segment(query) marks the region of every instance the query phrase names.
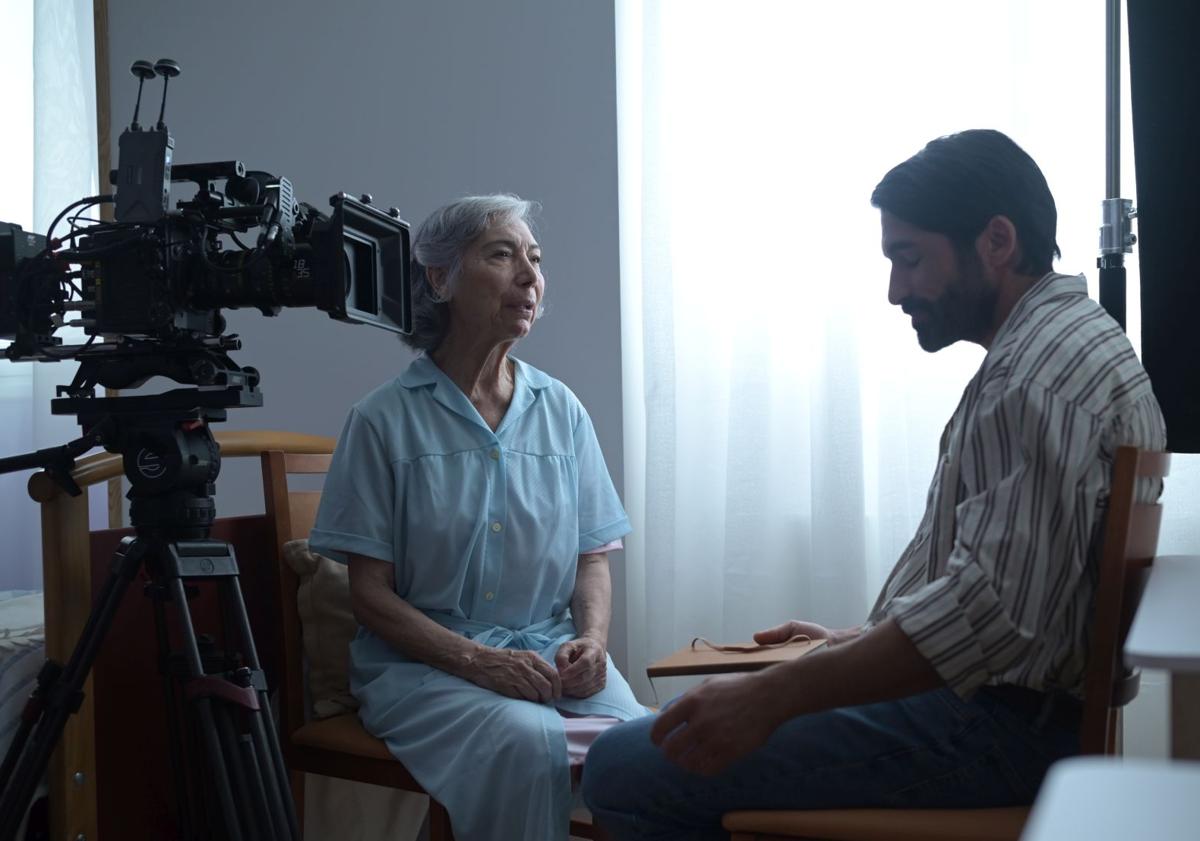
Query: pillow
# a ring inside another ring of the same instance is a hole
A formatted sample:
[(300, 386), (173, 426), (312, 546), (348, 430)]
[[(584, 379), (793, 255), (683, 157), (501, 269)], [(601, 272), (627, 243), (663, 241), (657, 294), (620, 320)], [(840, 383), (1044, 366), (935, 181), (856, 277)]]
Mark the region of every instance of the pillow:
[(357, 710), (359, 703), (350, 692), (348, 675), (349, 661), (349, 645), (358, 628), (351, 608), (347, 566), (310, 551), (307, 539), (288, 541), (283, 548), (284, 559), (299, 578), (297, 602), (302, 629), (303, 646), (308, 668), (308, 686), (315, 717), (319, 719)]

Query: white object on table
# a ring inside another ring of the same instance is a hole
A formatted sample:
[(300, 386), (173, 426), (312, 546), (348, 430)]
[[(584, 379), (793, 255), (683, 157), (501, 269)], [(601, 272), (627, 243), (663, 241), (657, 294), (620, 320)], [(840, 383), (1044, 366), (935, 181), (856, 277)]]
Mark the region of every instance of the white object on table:
[(1200, 673), (1200, 556), (1164, 556), (1155, 559), (1143, 597), (1126, 641), (1125, 655), (1127, 664), (1151, 668)]
[(1159, 841), (1195, 841), (1200, 823), (1200, 762), (1190, 762), (1091, 756), (1066, 759), (1053, 765), (1039, 793), (1020, 841), (1126, 841), (1143, 838)]
[(1125, 644), (1124, 657), (1127, 665), (1168, 670), (1171, 674), (1171, 753), (1174, 758), (1200, 759), (1200, 556), (1194, 555), (1157, 557), (1153, 563), (1145, 590)]

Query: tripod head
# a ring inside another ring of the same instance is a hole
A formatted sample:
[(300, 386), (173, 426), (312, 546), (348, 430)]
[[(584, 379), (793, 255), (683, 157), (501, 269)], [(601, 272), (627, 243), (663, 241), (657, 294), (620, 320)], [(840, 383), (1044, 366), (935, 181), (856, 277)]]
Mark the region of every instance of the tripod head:
[(76, 414), (85, 434), (67, 445), (0, 460), (0, 473), (40, 467), (73, 496), (81, 492), (71, 476), (75, 457), (97, 445), (122, 456), (124, 474), (130, 482), (130, 521), (140, 535), (168, 540), (207, 538), (216, 513), (212, 497), (220, 467), (220, 452), (208, 424), (226, 420), (228, 408), (261, 406), (261, 393), (245, 386), (174, 389), (160, 394), (102, 398), (64, 397), (51, 401), (53, 414)]
[(239, 387), (200, 389), (178, 389), (155, 395), (106, 398), (60, 398), (52, 401), (52, 411), (58, 414), (76, 413), (83, 428), (108, 451), (122, 454), (124, 474), (130, 483), (130, 521), (139, 534), (174, 539), (206, 539), (216, 514), (212, 497), (220, 467), (220, 452), (208, 424), (225, 420), (228, 408), (261, 405), (261, 393)]

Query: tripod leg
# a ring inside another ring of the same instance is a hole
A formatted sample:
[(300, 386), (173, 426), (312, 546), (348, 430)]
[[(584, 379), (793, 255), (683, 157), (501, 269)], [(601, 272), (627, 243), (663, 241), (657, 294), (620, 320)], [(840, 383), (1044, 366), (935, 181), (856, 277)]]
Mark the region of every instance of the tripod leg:
[(190, 837), (195, 804), (191, 803), (191, 791), (184, 768), (182, 752), (182, 730), (179, 719), (179, 710), (174, 680), (171, 674), (170, 645), (167, 630), (164, 602), (167, 596), (157, 585), (149, 585), (153, 588), (150, 593), (154, 603), (154, 616), (159, 658), (159, 669), (161, 675), (167, 714), (169, 757), (172, 780), (175, 786), (175, 796), (178, 824), (185, 837)]
[[(189, 661), (187, 694), (200, 714), (203, 738), (216, 746), (205, 749), (212, 760), (210, 779), (227, 822), (235, 817), (231, 806), (236, 806), (244, 836), (282, 841), (299, 841), (299, 829), (286, 780), (268, 704), (266, 680), (261, 671), (239, 585), (237, 566), (232, 547), (222, 541), (190, 540), (167, 544), (163, 558), (163, 572), (173, 593), (181, 591), (186, 578), (218, 580), (222, 612), (228, 632), (226, 645), (241, 653), (225, 652), (217, 669), (220, 673), (206, 674), (204, 661), (196, 650), (198, 641), (185, 605), (181, 617)], [(243, 796), (232, 804), (222, 792), (233, 789)]]
[(53, 661), (46, 660), (36, 679), (37, 686), (28, 699), (22, 711), (20, 722), (11, 742), (0, 769), (0, 792), (5, 790), (30, 734), (33, 730), (44, 706), (43, 702), (44, 696), (59, 679), (62, 672), (61, 666)]
[(30, 738), (22, 745), (13, 744), (9, 752), (16, 748), (20, 755), (19, 761), (6, 757), (4, 766), (13, 769), (11, 777), (5, 781), (0, 803), (0, 841), (8, 841), (14, 837), (68, 719), (78, 708), (82, 700), (82, 688), (128, 586), (140, 567), (147, 548), (138, 538), (124, 538), (114, 555), (111, 572), (63, 672), (53, 684), (37, 690), (40, 697), (30, 706), (29, 715), (39, 720), (27, 732)]
[[(196, 700), (196, 706), (206, 751), (209, 757), (211, 778), (215, 786), (224, 824), (224, 828), (230, 841), (241, 841), (242, 837), (239, 827), (237, 810), (227, 772), (228, 763), (236, 761), (236, 757), (223, 755), (211, 702), (207, 697)], [(184, 639), (184, 653), (190, 678), (196, 679), (205, 676), (195, 632), (182, 579), (176, 576), (171, 578), (167, 585), (180, 614), (180, 629)]]
[(289, 811), (290, 803), (285, 803), (285, 796), (290, 799), (290, 791), (285, 784), (281, 792), (280, 782), (274, 761), (271, 744), (266, 737), (266, 730), (261, 716), (252, 715), (249, 722), (250, 732), (248, 736), (251, 742), (260, 776), (263, 783), (263, 795), (270, 811), (272, 822), (280, 839), (299, 839), (293, 820), (289, 820), (295, 813)]
[[(241, 823), (250, 838), (268, 838), (269, 825), (262, 818), (262, 811), (254, 806), (245, 793), (252, 791), (250, 783), (251, 778), (245, 763), (238, 733), (226, 714), (227, 710), (219, 707), (212, 710), (222, 748), (227, 761), (227, 769), (235, 789), (244, 794), (237, 802)], [(213, 705), (205, 698), (211, 709)]]
[[(289, 776), (279, 743), (277, 730), (274, 723), (267, 691), (265, 685), (257, 687), (259, 699), (259, 714), (251, 717), (251, 728), (262, 759), (268, 797), (276, 824), (280, 829), (281, 836), (300, 841), (301, 833), (289, 783)], [(232, 603), (234, 620), (237, 624), (246, 663), (253, 673), (262, 673), (238, 577), (222, 580), (222, 594)]]
[[(216, 788), (209, 777), (193, 769), (188, 776), (189, 795), (196, 808), (197, 820), (193, 827), (186, 828), (184, 838), (188, 841), (207, 841), (212, 835), (210, 829), (211, 817), (220, 814)], [(184, 728), (187, 749), (186, 756), (193, 757), (207, 757), (207, 748), (196, 716), (191, 716), (190, 725)], [(189, 769), (198, 764), (202, 767), (202, 763), (189, 763)]]
[[(239, 738), (239, 746), (241, 750), (241, 758), (245, 766), (247, 775), (250, 781), (250, 790), (253, 794), (253, 802), (260, 825), (266, 828), (263, 837), (272, 841), (286, 841), (285, 836), (281, 836), (277, 833), (265, 784), (262, 764), (256, 750), (253, 738), (250, 734), (242, 734)], [(278, 827), (281, 832), (287, 833), (286, 824)]]

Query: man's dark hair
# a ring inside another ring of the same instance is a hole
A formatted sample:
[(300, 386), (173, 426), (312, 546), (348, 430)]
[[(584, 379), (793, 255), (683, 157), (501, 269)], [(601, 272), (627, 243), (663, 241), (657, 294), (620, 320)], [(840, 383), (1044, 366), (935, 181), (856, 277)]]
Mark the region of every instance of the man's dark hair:
[(1007, 216), (1016, 229), (1020, 250), (1017, 272), (1039, 276), (1051, 270), (1053, 256), (1062, 256), (1056, 242), (1057, 213), (1054, 200), (1043, 174), (1031, 157), (1007, 136), (995, 130), (975, 129), (941, 137), (929, 142), (921, 151), (888, 172), (872, 192), (871, 204), (920, 229), (948, 236), (959, 254), (974, 253), (973, 242), (995, 215)]

